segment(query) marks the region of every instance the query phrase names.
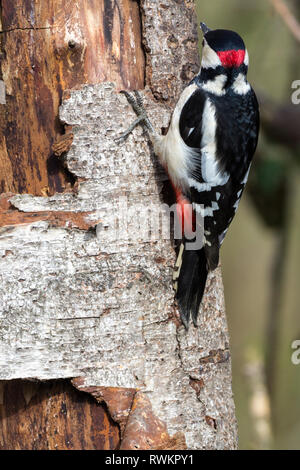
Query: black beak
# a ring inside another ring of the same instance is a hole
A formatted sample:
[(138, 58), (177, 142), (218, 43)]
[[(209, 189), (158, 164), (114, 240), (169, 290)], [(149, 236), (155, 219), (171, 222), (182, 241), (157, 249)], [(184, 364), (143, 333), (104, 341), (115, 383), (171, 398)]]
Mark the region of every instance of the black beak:
[(204, 36), (207, 32), (208, 32), (212, 30), (206, 26), (208, 25), (204, 24), (206, 23), (200, 22), (200, 26)]

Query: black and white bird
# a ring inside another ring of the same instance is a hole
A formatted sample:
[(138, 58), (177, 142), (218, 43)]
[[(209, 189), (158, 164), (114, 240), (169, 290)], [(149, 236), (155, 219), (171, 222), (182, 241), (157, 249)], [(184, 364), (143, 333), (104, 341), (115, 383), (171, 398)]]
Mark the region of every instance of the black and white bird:
[[(249, 58), (243, 39), (235, 32), (221, 29), (211, 30), (202, 22), (201, 28), (204, 35), (201, 65), (199, 73), (183, 91), (174, 110), (167, 135), (163, 136), (156, 133), (145, 112), (138, 91), (133, 94), (125, 93), (138, 118), (121, 138), (125, 138), (137, 124), (145, 125), (154, 146), (154, 151), (167, 171), (176, 194), (179, 217), (183, 214), (185, 204), (191, 204), (194, 214), (202, 216), (203, 241), (199, 249), (187, 249), (187, 238), (183, 236), (176, 263), (173, 278), (176, 298), (183, 324), (188, 327), (190, 316), (196, 326), (199, 308), (204, 291), (208, 272), (215, 269), (219, 262), (219, 251), (229, 226), (235, 214), (247, 180), (252, 159), (257, 145), (259, 129), (259, 110), (256, 96), (246, 77), (248, 69)], [(190, 217), (184, 223), (185, 233), (194, 231), (195, 220)]]

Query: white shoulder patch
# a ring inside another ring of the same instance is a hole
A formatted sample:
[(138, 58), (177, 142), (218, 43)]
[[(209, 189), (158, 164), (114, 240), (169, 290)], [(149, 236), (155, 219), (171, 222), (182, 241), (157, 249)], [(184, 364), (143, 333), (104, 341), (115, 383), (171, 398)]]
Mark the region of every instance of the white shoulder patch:
[(216, 120), (216, 111), (215, 107), (208, 97), (206, 101), (204, 108), (202, 122), (202, 131), (201, 154), (201, 169), (203, 181), (213, 186), (223, 185), (227, 183), (230, 175), (225, 171), (221, 171), (219, 168), (219, 164), (216, 153), (217, 149), (216, 136), (217, 121)]

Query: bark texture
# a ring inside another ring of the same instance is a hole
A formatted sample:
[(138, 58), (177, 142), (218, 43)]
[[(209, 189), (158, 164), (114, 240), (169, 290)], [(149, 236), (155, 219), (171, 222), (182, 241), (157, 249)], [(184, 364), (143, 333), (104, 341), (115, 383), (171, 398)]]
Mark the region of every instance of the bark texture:
[[(71, 145), (70, 150), (62, 157), (67, 168), (79, 181), (76, 192), (57, 193), (49, 197), (26, 195), (3, 195), (0, 201), (0, 279), (1, 310), (0, 377), (3, 381), (25, 378), (44, 380), (78, 377), (72, 385), (94, 396), (98, 402), (106, 403), (109, 414), (120, 427), (120, 448), (232, 449), (238, 444), (231, 385), (231, 370), (228, 335), (220, 268), (209, 276), (198, 327), (191, 326), (187, 333), (181, 324), (174, 306), (171, 279), (175, 255), (171, 241), (162, 235), (152, 238), (146, 229), (145, 207), (161, 207), (166, 194), (166, 176), (157, 161), (142, 130), (138, 127), (122, 146), (113, 141), (135, 117), (124, 96), (118, 92), (121, 83), (112, 76), (108, 82), (101, 76), (99, 84), (85, 85), (67, 93), (60, 109), (60, 120), (73, 135), (66, 147), (60, 142), (55, 147), (58, 155)], [(193, 2), (187, 0), (178, 2), (146, 0), (138, 2), (141, 18), (146, 65), (145, 74), (147, 87), (142, 92), (149, 117), (158, 129), (168, 127), (170, 110), (182, 88), (198, 67), (196, 23)], [(115, 7), (122, 9), (122, 2), (108, 2)], [(162, 211), (160, 218), (168, 222), (167, 213)]]
[(102, 0), (93, 1), (89, 0), (50, 0), (46, 2), (39, 0), (1, 0), (2, 27), (0, 38), (1, 63), (0, 72), (5, 92), (4, 106), (0, 105), (0, 190), (45, 195), (64, 190), (74, 182), (71, 176), (53, 155), (52, 144), (64, 131), (58, 119), (58, 108), (64, 90), (86, 83), (97, 83), (110, 79), (120, 88), (141, 88), (144, 82), (144, 55), (141, 42), (139, 11), (138, 3), (131, 0), (106, 1)]
[(0, 435), (0, 450), (70, 450), (74, 449), (83, 450), (107, 450), (117, 448), (120, 440), (119, 426), (112, 419), (103, 407), (95, 405), (95, 400), (84, 393), (80, 393), (68, 382), (63, 380), (40, 383), (18, 380), (14, 380), (0, 385), (0, 414), (1, 418)]

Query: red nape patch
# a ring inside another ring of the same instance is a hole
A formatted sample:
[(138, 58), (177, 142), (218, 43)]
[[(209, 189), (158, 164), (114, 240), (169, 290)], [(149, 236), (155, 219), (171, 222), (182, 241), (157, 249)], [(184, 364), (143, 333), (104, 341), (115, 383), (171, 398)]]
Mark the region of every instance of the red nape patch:
[(184, 197), (179, 189), (174, 188), (176, 195), (177, 204), (176, 205), (177, 216), (180, 224), (181, 224), (182, 235), (192, 235), (195, 230), (195, 215), (192, 206), (191, 202)]
[(245, 50), (229, 50), (227, 51), (220, 51), (217, 53), (222, 63), (223, 67), (239, 67), (244, 62), (245, 56)]

